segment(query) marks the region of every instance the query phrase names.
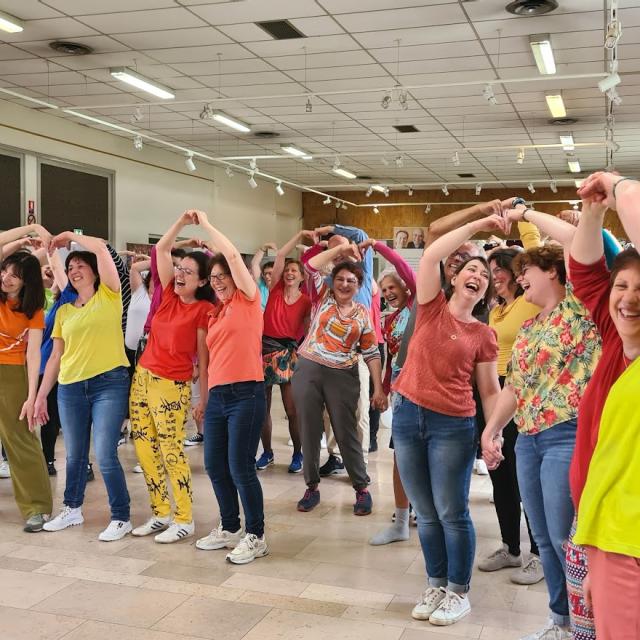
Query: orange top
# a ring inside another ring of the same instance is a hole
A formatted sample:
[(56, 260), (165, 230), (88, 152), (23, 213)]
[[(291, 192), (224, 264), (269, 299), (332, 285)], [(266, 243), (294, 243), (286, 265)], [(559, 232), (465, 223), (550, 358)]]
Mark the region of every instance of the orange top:
[(250, 301), (240, 290), (236, 290), (231, 299), (210, 312), (207, 339), (209, 354), (208, 385), (209, 389), (216, 386), (241, 382), (264, 380), (262, 353), (263, 317), (259, 292), (256, 292), (254, 299)]
[(17, 303), (9, 301), (5, 303), (0, 302), (0, 364), (19, 365), (24, 365), (26, 361), (27, 338), (29, 329), (44, 329), (45, 325), (44, 318), (44, 311), (40, 308), (30, 320), (24, 313), (12, 311)]

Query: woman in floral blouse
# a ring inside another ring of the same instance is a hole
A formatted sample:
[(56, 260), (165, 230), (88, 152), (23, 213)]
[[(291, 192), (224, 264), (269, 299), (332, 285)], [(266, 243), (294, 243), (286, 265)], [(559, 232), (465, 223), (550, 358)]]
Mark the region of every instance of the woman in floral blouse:
[[(519, 435), (516, 445), (517, 473), (523, 504), (539, 549), (550, 598), (550, 621), (545, 629), (521, 640), (554, 638), (560, 640), (571, 638), (566, 582), (564, 545), (569, 535), (574, 513), (569, 488), (569, 468), (575, 444), (578, 404), (601, 353), (599, 334), (585, 308), (573, 294), (572, 287), (568, 283), (562, 246), (549, 244), (529, 250), (515, 258), (513, 265), (526, 300), (541, 307), (540, 313), (523, 324), (515, 340), (512, 358), (502, 392), (482, 436), (483, 453), (489, 468), (496, 468), (502, 459), (502, 430), (512, 417), (518, 427)], [(519, 211), (518, 217), (526, 220), (527, 209)]]

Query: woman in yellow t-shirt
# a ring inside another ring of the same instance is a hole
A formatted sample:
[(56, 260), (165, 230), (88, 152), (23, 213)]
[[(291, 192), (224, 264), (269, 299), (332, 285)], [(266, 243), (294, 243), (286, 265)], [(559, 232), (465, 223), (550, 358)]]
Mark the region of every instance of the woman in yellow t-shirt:
[(118, 272), (106, 246), (100, 239), (65, 232), (52, 239), (52, 248), (65, 246), (74, 240), (88, 250), (70, 252), (65, 263), (69, 282), (79, 295), (75, 302), (62, 305), (58, 311), (52, 335), (54, 342), (53, 350), (45, 371), (36, 402), (36, 414), (42, 423), (48, 420), (46, 398), (57, 378), (59, 411), (67, 451), (64, 505), (60, 513), (44, 525), (46, 531), (57, 531), (83, 522), (82, 507), (86, 482), (91, 430), (93, 429), (95, 454), (107, 489), (111, 511), (111, 522), (98, 538), (103, 541), (119, 540), (132, 530), (130, 519), (130, 501), (124, 474), (117, 455), (117, 443), (120, 437), (120, 427), (126, 416), (129, 390), (128, 361), (125, 354), (122, 327), (122, 302)]
[(3, 259), (3, 246), (32, 232), (36, 233), (48, 244), (50, 236), (39, 224), (0, 232), (0, 436), (8, 457), (16, 502), (25, 521), (24, 531), (37, 532), (42, 530), (46, 517), (51, 511), (52, 502), (51, 489), (39, 439), (35, 433), (34, 404), (36, 395), (40, 362), (40, 346), (44, 325), (43, 307), (45, 300), (40, 264), (36, 258), (27, 252), (19, 251)]

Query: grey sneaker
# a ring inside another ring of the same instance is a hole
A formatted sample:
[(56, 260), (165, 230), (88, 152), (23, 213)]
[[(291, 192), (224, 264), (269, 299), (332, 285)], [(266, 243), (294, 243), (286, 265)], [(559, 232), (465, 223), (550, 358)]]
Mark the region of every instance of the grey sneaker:
[(43, 530), (44, 524), (48, 519), (48, 516), (44, 514), (34, 514), (27, 519), (23, 528), (24, 532), (39, 532)]
[(520, 638), (520, 640), (572, 640), (573, 636), (571, 632), (567, 629), (554, 624), (552, 620), (550, 619), (545, 627), (539, 631), (533, 633)]
[(510, 578), (511, 582), (521, 585), (530, 585), (538, 583), (544, 579), (544, 572), (540, 558), (536, 555), (530, 554), (529, 558), (525, 563), (523, 559), (522, 567), (511, 574)]
[(516, 567), (521, 567), (521, 556), (515, 556), (509, 553), (507, 545), (503, 544), (501, 548), (497, 550), (482, 560), (478, 564), (478, 568), (480, 571), (491, 572), (505, 568)]

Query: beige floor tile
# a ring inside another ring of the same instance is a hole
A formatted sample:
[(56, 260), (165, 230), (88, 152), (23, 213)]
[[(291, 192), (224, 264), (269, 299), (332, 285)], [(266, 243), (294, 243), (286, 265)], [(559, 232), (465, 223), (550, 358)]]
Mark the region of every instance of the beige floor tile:
[(262, 606), (192, 597), (174, 610), (154, 625), (153, 629), (175, 633), (183, 633), (211, 639), (238, 640), (242, 637), (268, 613), (269, 608)]
[(51, 575), (111, 584), (135, 587), (143, 586), (146, 577), (135, 574), (129, 574), (113, 572), (79, 566), (71, 566), (52, 563), (48, 563), (36, 569), (35, 572), (39, 574)]
[(148, 590), (152, 590), (170, 593), (183, 594), (190, 596), (195, 596), (225, 600), (232, 602), (238, 600), (240, 596), (244, 594), (244, 590), (201, 583), (164, 579), (165, 578), (147, 577), (144, 583), (144, 588)]
[(173, 640), (202, 640), (194, 636), (172, 633), (166, 633), (154, 630), (150, 630), (110, 623), (91, 621), (87, 621), (64, 638), (64, 640)]
[(74, 579), (49, 576), (41, 576), (36, 579), (33, 574), (25, 572), (6, 569), (0, 569), (0, 605), (27, 609), (44, 600), (50, 596), (74, 583)]
[(478, 636), (475, 629), (470, 630), (470, 635), (465, 634), (465, 628), (460, 625), (461, 623), (446, 627), (439, 627), (431, 625), (427, 622), (428, 627), (423, 630), (410, 629), (406, 629), (403, 633), (400, 640), (442, 640), (446, 638), (452, 640), (477, 640)]
[(16, 570), (17, 571), (31, 572), (46, 564), (45, 562), (24, 559), (5, 556), (0, 556), (0, 568)]
[(20, 544), (17, 542), (9, 541), (9, 542), (5, 541), (0, 543), (0, 557), (19, 548)]
[(548, 607), (549, 599), (547, 592), (542, 592), (525, 589), (517, 593), (512, 606), (513, 611), (527, 613), (533, 611), (543, 611)]
[(385, 609), (394, 597), (392, 593), (385, 593), (328, 585), (316, 584), (312, 583), (303, 591), (300, 597), (352, 605), (364, 606), (374, 609)]
[(318, 563), (302, 559), (288, 557), (279, 555), (271, 552), (268, 556), (259, 559), (246, 565), (227, 565), (230, 571), (293, 580), (307, 581), (307, 577), (316, 567)]
[(184, 602), (189, 597), (183, 594), (167, 593), (130, 587), (85, 581), (76, 582), (39, 603), (35, 610), (64, 615), (73, 615), (93, 620), (140, 627), (149, 627)]
[(331, 638), (342, 640), (398, 640), (402, 633), (402, 628), (372, 623), (365, 623), (344, 619), (274, 609), (245, 636), (243, 640), (324, 640)]
[(254, 575), (243, 573), (235, 573), (220, 586), (225, 587), (232, 587), (237, 589), (250, 590), (286, 596), (299, 596), (309, 585), (309, 583), (300, 581), (290, 580), (279, 578)]
[(0, 637), (4, 640), (49, 640), (58, 640), (81, 625), (85, 620), (78, 618), (41, 613), (8, 607), (0, 606)]
[[(216, 562), (211, 564), (214, 566), (202, 566), (200, 567), (187, 564), (182, 564), (177, 561), (158, 561), (143, 572), (142, 575), (152, 577), (164, 578), (172, 580), (183, 581), (215, 585), (219, 585), (229, 578), (233, 573), (227, 569), (228, 563), (223, 564), (224, 558), (219, 554)], [(209, 559), (206, 552), (200, 552), (200, 557)]]
[(302, 612), (334, 617), (339, 617), (346, 611), (347, 605), (290, 596), (285, 596), (248, 590), (242, 593), (237, 601), (251, 604), (255, 604), (293, 611)]

